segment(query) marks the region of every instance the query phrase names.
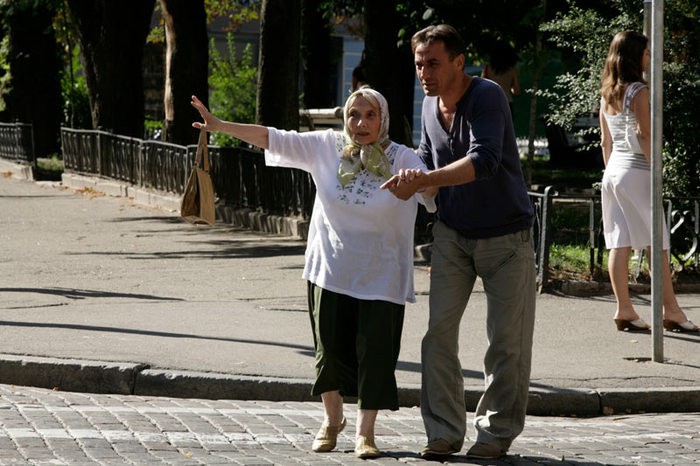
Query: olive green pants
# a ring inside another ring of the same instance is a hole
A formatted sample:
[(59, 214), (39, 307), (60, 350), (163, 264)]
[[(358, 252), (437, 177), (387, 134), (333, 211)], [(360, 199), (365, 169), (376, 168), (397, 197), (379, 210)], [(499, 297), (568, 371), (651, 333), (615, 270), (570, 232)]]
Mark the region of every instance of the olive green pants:
[(316, 378), (311, 394), (317, 396), (326, 392), (338, 390), (342, 396), (356, 397), (359, 409), (398, 409), (398, 399), (395, 369), (399, 354), (405, 306), (379, 300), (361, 300), (323, 289), (309, 282), (308, 292), (309, 312), (314, 339)]
[(486, 318), (488, 345), (484, 359), (485, 390), (477, 406), (474, 422), (477, 434), (476, 441), (495, 445), (507, 451), (512, 442), (523, 430), (527, 405), (532, 352), (536, 294), (534, 252), (531, 229), (492, 238), (480, 239), (468, 239), (441, 222), (437, 222), (433, 228), (433, 241), (429, 311), (429, 326), (422, 342), (422, 374), (421, 411), (429, 441), (441, 438), (448, 441), (454, 448), (461, 449), (466, 433), (466, 412), (462, 368), (458, 356), (460, 324), (477, 277), (481, 277), (486, 298)]

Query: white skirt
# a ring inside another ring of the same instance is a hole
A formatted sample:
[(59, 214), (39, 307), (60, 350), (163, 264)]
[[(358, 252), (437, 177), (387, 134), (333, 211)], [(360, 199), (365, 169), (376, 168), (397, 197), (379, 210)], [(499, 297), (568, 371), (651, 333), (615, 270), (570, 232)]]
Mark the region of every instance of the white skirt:
[[(643, 249), (651, 246), (651, 185), (650, 172), (646, 170), (616, 166), (610, 163), (604, 173), (602, 184), (602, 214), (605, 242), (608, 249), (627, 247), (634, 249)], [(670, 244), (668, 231), (664, 220), (663, 229), (663, 250), (668, 250)]]

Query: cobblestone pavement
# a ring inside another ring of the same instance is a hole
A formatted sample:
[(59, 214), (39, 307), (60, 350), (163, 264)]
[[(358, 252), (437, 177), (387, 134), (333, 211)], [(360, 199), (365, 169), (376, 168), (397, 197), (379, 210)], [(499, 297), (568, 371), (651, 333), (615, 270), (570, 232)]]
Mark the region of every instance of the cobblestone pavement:
[[(355, 459), (353, 452), (354, 405), (345, 407), (350, 427), (340, 435), (337, 451), (324, 454), (310, 452), (310, 445), (322, 418), (321, 403), (314, 402), (220, 401), (73, 393), (6, 385), (0, 385), (0, 464), (238, 464), (243, 465), (294, 464), (427, 463), (416, 455), (425, 442), (423, 427), (418, 408), (403, 408), (396, 412), (380, 412), (375, 440), (386, 456), (372, 461)], [(687, 465), (700, 463), (700, 413), (650, 414), (592, 418), (528, 417), (525, 431), (515, 442), (508, 456), (500, 461), (470, 463), (463, 454), (451, 457), (449, 463), (534, 465), (555, 463), (569, 465), (600, 464), (668, 464)]]

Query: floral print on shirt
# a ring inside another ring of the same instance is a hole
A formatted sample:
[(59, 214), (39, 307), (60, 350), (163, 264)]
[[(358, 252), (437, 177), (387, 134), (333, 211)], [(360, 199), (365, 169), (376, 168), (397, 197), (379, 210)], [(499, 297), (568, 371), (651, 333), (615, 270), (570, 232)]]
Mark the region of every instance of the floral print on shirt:
[[(362, 169), (353, 180), (346, 184), (344, 187), (338, 182), (336, 188), (338, 192), (338, 199), (348, 205), (352, 204), (357, 205), (364, 205), (368, 199), (372, 197), (376, 191), (380, 189), (381, 184), (386, 181), (370, 173), (366, 170)], [(391, 143), (385, 152), (391, 165), (393, 173), (394, 161), (398, 148), (397, 144)], [(339, 159), (342, 153), (342, 146), (335, 145), (339, 147)]]

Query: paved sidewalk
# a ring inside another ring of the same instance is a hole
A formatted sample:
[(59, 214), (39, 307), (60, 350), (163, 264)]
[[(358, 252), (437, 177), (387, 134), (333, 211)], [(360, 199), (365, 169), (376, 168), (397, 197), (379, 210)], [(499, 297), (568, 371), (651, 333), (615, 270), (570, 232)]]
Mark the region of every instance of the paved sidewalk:
[[(0, 383), (38, 386), (69, 391), (210, 398), (316, 401), (308, 395), (313, 374), (313, 351), (306, 311), (305, 285), (301, 278), (304, 242), (286, 237), (262, 235), (224, 225), (197, 228), (182, 221), (175, 212), (139, 205), (129, 198), (105, 196), (94, 190), (75, 191), (52, 183), (34, 183), (0, 176)], [(664, 342), (665, 363), (651, 362), (651, 336), (616, 332), (612, 319), (614, 301), (610, 295), (581, 298), (545, 294), (538, 296), (531, 392), (529, 413), (539, 415), (597, 415), (603, 413), (700, 411), (700, 335), (665, 334)], [(401, 389), (401, 406), (417, 406), (420, 383), (420, 341), (427, 325), (427, 267), (417, 264), (415, 271), (418, 304), (408, 306), (397, 376)], [(464, 372), (468, 405), (473, 409), (483, 387), (481, 368), (485, 347), (484, 294), (476, 289), (462, 322), (460, 354)], [(700, 294), (680, 294), (679, 300), (692, 320), (700, 323)], [(640, 314), (648, 319), (650, 309), (648, 295), (635, 297)]]
[[(381, 412), (377, 420), (376, 441), (385, 456), (375, 460), (359, 460), (354, 457), (355, 406), (347, 406), (348, 427), (339, 437), (338, 447), (331, 453), (312, 453), (309, 448), (322, 419), (322, 408), (319, 402), (290, 402), (206, 400), (67, 393), (40, 389), (0, 385), (0, 464), (107, 464), (189, 464), (290, 465), (430, 463), (416, 454), (425, 444), (424, 431), (418, 408), (402, 408), (395, 412)], [(461, 453), (444, 460), (449, 464), (514, 465), (586, 465), (661, 464), (689, 465), (700, 463), (700, 413), (610, 416), (586, 419), (528, 416), (523, 434), (517, 438), (507, 456), (497, 461), (470, 461), (463, 455), (471, 443), (469, 439)], [(473, 429), (469, 425), (468, 436), (473, 437)]]

